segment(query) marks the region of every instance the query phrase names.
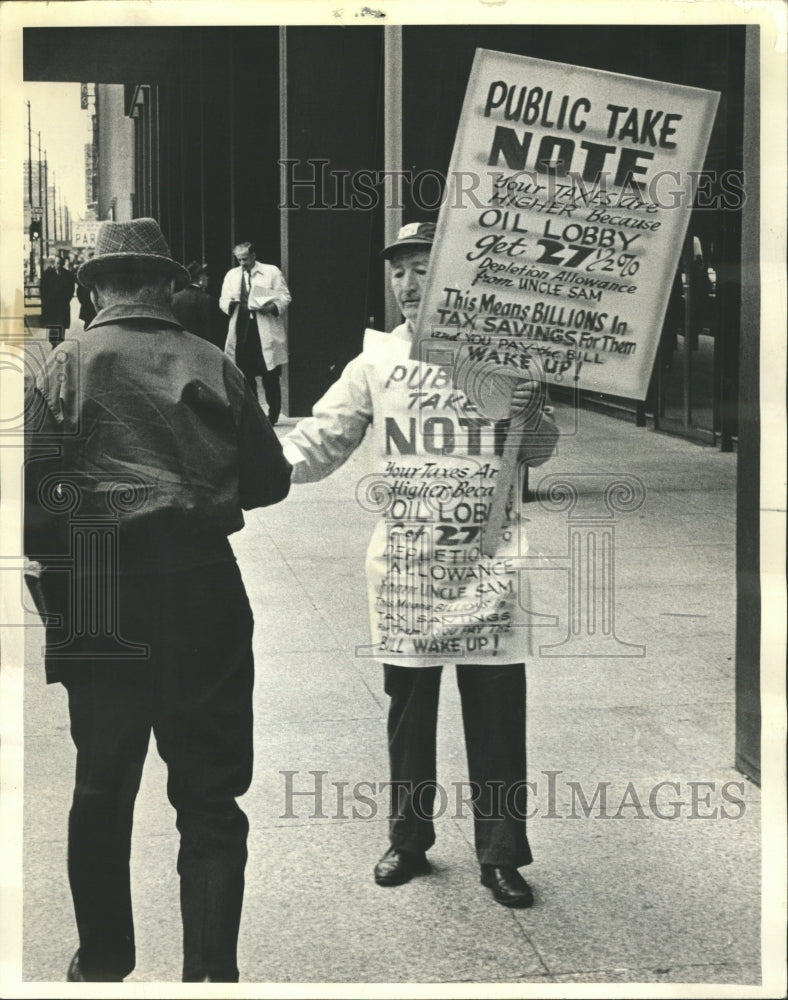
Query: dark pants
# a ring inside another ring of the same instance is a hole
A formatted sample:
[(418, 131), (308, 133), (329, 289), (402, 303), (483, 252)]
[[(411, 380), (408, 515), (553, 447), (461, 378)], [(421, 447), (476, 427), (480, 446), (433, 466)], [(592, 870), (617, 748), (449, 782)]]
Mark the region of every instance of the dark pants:
[(151, 731), (168, 769), (167, 794), (176, 811), (180, 842), (178, 863), (183, 931), (183, 981), (238, 981), (236, 950), (243, 895), (248, 820), (234, 799), (247, 791), (252, 775), (253, 618), (236, 563), (230, 562), (174, 574), (120, 578), (119, 629), (125, 640), (149, 643), (151, 656), (141, 664), (88, 658), (69, 667), (63, 680), (68, 692), (72, 736), (77, 749), (76, 783), (69, 821), (68, 869), (79, 934), (81, 969), (89, 980), (118, 979), (128, 974), (136, 964), (129, 871), (133, 811)]
[[(519, 867), (531, 863), (532, 857), (526, 834), (525, 776), (526, 772), (525, 726), (525, 671), (523, 663), (502, 665), (457, 665), (457, 679), (460, 692), (471, 788), (462, 798), (473, 799), (474, 828), (477, 857), (481, 864)], [(384, 664), (385, 691), (389, 695), (388, 736), (392, 787), (391, 845), (401, 850), (426, 851), (436, 841), (432, 819), (436, 777), (436, 737), (438, 705), (442, 667), (412, 668)], [(453, 812), (456, 807), (454, 788), (445, 789), (447, 810)]]
[[(281, 385), (280, 381), (281, 371), (281, 365), (269, 370), (263, 361), (263, 370), (261, 376), (270, 423), (276, 424), (281, 412)], [(256, 396), (256, 376), (244, 373), (251, 388)]]
[(256, 321), (244, 306), (239, 305), (236, 326), (237, 347), (236, 352), (237, 364), (256, 396), (256, 376), (261, 376), (268, 412), (268, 418), (273, 425), (277, 422), (281, 412), (281, 364), (269, 370), (264, 359)]

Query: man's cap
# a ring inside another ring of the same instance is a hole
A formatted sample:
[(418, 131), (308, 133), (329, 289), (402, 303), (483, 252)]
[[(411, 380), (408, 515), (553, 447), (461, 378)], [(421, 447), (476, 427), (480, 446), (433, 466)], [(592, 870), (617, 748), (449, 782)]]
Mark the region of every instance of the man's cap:
[(201, 264), (196, 261), (192, 261), (187, 266), (187, 270), (192, 283), (197, 283), (201, 275), (207, 273), (208, 268), (207, 264), (203, 263)]
[(434, 241), (436, 227), (435, 223), (427, 222), (415, 222), (404, 225), (399, 231), (396, 240), (381, 251), (379, 255), (389, 260), (399, 250), (431, 248)]
[(177, 288), (183, 288), (189, 281), (189, 272), (171, 257), (170, 251), (157, 221), (152, 218), (142, 218), (125, 222), (103, 221), (98, 229), (94, 257), (81, 265), (77, 274), (79, 282), (89, 288), (94, 287), (97, 279), (102, 273), (142, 269), (155, 271), (174, 280)]

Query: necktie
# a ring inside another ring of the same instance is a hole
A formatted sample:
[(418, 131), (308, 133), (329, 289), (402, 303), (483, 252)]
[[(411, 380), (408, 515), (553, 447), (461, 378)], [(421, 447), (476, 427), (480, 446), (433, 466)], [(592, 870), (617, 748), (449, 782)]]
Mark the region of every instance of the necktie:
[(241, 294), (240, 303), (244, 308), (248, 307), (249, 288), (247, 283), (249, 280), (249, 275), (246, 269), (242, 269)]

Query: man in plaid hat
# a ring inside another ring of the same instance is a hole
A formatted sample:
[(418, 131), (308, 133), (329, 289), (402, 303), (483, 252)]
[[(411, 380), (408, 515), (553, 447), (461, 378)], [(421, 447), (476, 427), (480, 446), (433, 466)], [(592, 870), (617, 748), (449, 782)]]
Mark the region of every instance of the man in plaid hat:
[(236, 949), (243, 894), (248, 820), (236, 801), (249, 787), (252, 771), (253, 618), (228, 535), (244, 526), (242, 511), (272, 504), (287, 496), (291, 469), (273, 431), (237, 367), (216, 347), (183, 330), (171, 312), (172, 289), (185, 285), (190, 275), (172, 257), (156, 220), (141, 220), (102, 223), (94, 256), (77, 272), (98, 313), (85, 331), (54, 349), (38, 374), (27, 400), (26, 553), (42, 565), (39, 592), (45, 606), (47, 681), (63, 683), (68, 693), (71, 731), (77, 752), (75, 789), (69, 818), (68, 869), (80, 942), (67, 975), (68, 981), (120, 981), (135, 968), (135, 946), (129, 872), (133, 809), (151, 732), (168, 770), (168, 796), (177, 813), (184, 981), (238, 981)]

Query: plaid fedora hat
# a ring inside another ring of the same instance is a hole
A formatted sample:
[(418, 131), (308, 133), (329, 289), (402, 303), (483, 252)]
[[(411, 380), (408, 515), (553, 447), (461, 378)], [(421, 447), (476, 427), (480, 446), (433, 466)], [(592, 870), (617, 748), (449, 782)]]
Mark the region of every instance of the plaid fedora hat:
[(150, 269), (174, 279), (177, 288), (183, 288), (189, 281), (189, 275), (186, 269), (171, 257), (169, 248), (156, 220), (152, 218), (141, 218), (125, 222), (103, 221), (98, 231), (94, 256), (80, 267), (77, 273), (78, 282), (88, 288), (94, 287), (97, 277), (106, 271), (122, 271), (132, 269)]
[(430, 249), (434, 241), (436, 227), (435, 223), (427, 222), (415, 222), (407, 224), (400, 228), (396, 240), (381, 251), (379, 255), (389, 260), (392, 255), (401, 249)]

